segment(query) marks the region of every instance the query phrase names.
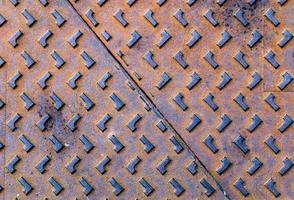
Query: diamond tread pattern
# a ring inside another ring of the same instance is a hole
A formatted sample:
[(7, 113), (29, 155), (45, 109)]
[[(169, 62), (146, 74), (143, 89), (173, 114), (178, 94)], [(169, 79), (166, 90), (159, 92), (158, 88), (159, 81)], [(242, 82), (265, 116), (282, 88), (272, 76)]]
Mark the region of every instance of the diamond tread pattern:
[(293, 16), (294, 5), (292, 0), (206, 1), (157, 0), (153, 1), (125, 0), (76, 0), (57, 2), (44, 0), (12, 1), (5, 1), (0, 8), (0, 29), (1, 111), (1, 152), (4, 156), (1, 161), (3, 176), (0, 183), (0, 194), (5, 199), (73, 198), (84, 199), (126, 198), (211, 199), (276, 199), (289, 199), (293, 198), (293, 147), (292, 143), (294, 107), (293, 102)]
[(130, 0), (126, 1), (106, 0), (71, 0), (72, 4), (85, 21), (113, 54), (147, 95), (164, 117), (166, 122), (177, 132), (232, 199), (276, 199), (290, 199), (294, 197), (292, 179), (293, 181), (293, 127), (294, 107), (292, 102), (294, 98), (293, 93), (294, 32), (293, 20), (294, 2), (290, 0), (244, 0), (240, 1), (222, 0), (215, 1), (187, 0), (160, 0), (148, 1)]
[(222, 199), (226, 198), (219, 185), (206, 170), (178, 135), (164, 121), (154, 110), (152, 105), (141, 95), (135, 83), (125, 75), (121, 67), (75, 11), (68, 1), (26, 0), (0, 1), (0, 54), (1, 58), (0, 79), (1, 83), (0, 90), (1, 108), (0, 113), (0, 162), (1, 166), (0, 191), (0, 199), (7, 199), (144, 199), (148, 197), (152, 199), (173, 199), (177, 197), (185, 199)]

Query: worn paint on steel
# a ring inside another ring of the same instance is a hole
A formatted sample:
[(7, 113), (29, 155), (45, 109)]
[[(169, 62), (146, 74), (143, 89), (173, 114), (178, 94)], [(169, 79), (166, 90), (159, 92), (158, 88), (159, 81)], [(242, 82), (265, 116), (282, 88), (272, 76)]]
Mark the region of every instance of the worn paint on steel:
[(185, 199), (225, 199), (227, 195), (222, 188), (197, 159), (195, 155), (180, 137), (165, 123), (165, 119), (161, 116), (143, 93), (82, 19), (69, 2), (63, 1), (8, 0), (0, 2), (0, 54), (1, 58), (0, 77), (1, 84), (0, 89), (0, 128), (0, 162), (1, 166), (0, 193), (1, 199), (107, 199), (143, 199), (149, 197), (153, 199), (173, 199), (177, 197)]
[[(292, 120), (294, 116), (293, 97), (293, 65), (294, 35), (293, 17), (294, 1), (284, 1), (264, 0), (258, 1), (192, 1), (169, 0), (147, 1), (117, 1), (71, 0), (72, 4), (91, 28), (100, 38), (156, 106), (168, 122), (183, 139), (230, 196), (234, 199), (248, 198), (255, 199), (289, 199), (293, 198), (293, 184), (290, 183), (293, 178), (293, 131)], [(193, 130), (191, 125), (193, 121), (197, 124)], [(284, 169), (288, 169), (286, 173), (282, 173)], [(222, 120), (225, 126), (221, 127)]]

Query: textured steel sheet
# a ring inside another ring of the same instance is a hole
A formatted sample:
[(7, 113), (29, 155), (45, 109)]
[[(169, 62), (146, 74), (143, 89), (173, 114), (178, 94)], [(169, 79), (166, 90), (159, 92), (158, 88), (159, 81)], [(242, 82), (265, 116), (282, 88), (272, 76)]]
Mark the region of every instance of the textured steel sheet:
[(209, 171), (223, 187), (231, 198), (236, 199), (248, 198), (253, 199), (294, 199), (293, 170), (293, 120), (294, 115), (293, 96), (293, 80), (294, 47), (293, 43), (294, 25), (293, 17), (294, 2), (290, 0), (257, 0), (239, 1), (221, 0), (217, 1), (169, 0), (148, 1), (90, 0), (71, 0), (72, 4), (91, 28), (105, 44), (156, 106), (168, 122), (180, 135)]
[(0, 54), (1, 58), (0, 77), (1, 82), (0, 89), (0, 162), (1, 166), (0, 191), (0, 199), (146, 199), (173, 199), (177, 197), (185, 199), (226, 199), (225, 195), (220, 186), (196, 158), (185, 143), (169, 126), (162, 122), (163, 118), (138, 88), (99, 40), (79, 16), (68, 1), (5, 0), (0, 2)]

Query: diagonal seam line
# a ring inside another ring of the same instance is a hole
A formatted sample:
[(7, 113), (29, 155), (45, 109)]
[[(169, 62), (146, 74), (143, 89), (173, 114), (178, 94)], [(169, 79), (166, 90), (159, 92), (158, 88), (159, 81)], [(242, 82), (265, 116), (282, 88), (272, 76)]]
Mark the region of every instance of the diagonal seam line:
[(84, 23), (95, 36), (102, 45), (111, 56), (111, 57), (120, 65), (116, 67), (119, 67), (125, 76), (126, 79), (132, 84), (137, 92), (146, 102), (150, 106), (152, 110), (168, 127), (179, 139), (182, 144), (187, 148), (189, 152), (193, 155), (194, 159), (198, 161), (203, 169), (204, 169), (204, 173), (209, 176), (214, 180), (218, 187), (222, 192), (227, 199), (230, 200), (232, 199), (229, 195), (223, 188), (221, 185), (203, 163), (198, 157), (196, 154), (185, 141), (182, 137), (175, 129), (169, 121), (165, 117), (162, 113), (157, 107), (156, 105), (147, 94), (137, 83), (131, 76), (123, 65), (113, 53), (107, 46), (100, 38), (92, 28), (86, 21), (70, 1), (71, 0), (67, 0), (67, 1)]
[(182, 137), (175, 129), (172, 125), (165, 117), (149, 97), (146, 93), (136, 82), (131, 76), (123, 65), (112, 52), (107, 46), (100, 38), (92, 28), (81, 15), (70, 1), (71, 0), (67, 0), (67, 1), (73, 9), (85, 24), (95, 36), (98, 40), (112, 57), (119, 65), (118, 67), (121, 69), (127, 80), (131, 82), (135, 89), (138, 93), (148, 104), (156, 115), (162, 120), (163, 120), (170, 130), (179, 138), (181, 143), (186, 147), (193, 156), (200, 164), (207, 176), (207, 173), (216, 183), (219, 188), (227, 199), (231, 199), (230, 197), (213, 175), (211, 174), (207, 168), (201, 161), (196, 154), (185, 141)]

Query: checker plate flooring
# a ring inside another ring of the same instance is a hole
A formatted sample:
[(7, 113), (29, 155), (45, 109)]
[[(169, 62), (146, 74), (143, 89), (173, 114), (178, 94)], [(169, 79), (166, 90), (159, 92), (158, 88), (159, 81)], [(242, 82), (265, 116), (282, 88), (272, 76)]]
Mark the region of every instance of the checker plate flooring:
[(293, 121), (294, 117), (294, 80), (294, 0), (98, 0), (0, 0), (0, 194), (0, 199), (294, 199), (293, 169), (294, 135)]

